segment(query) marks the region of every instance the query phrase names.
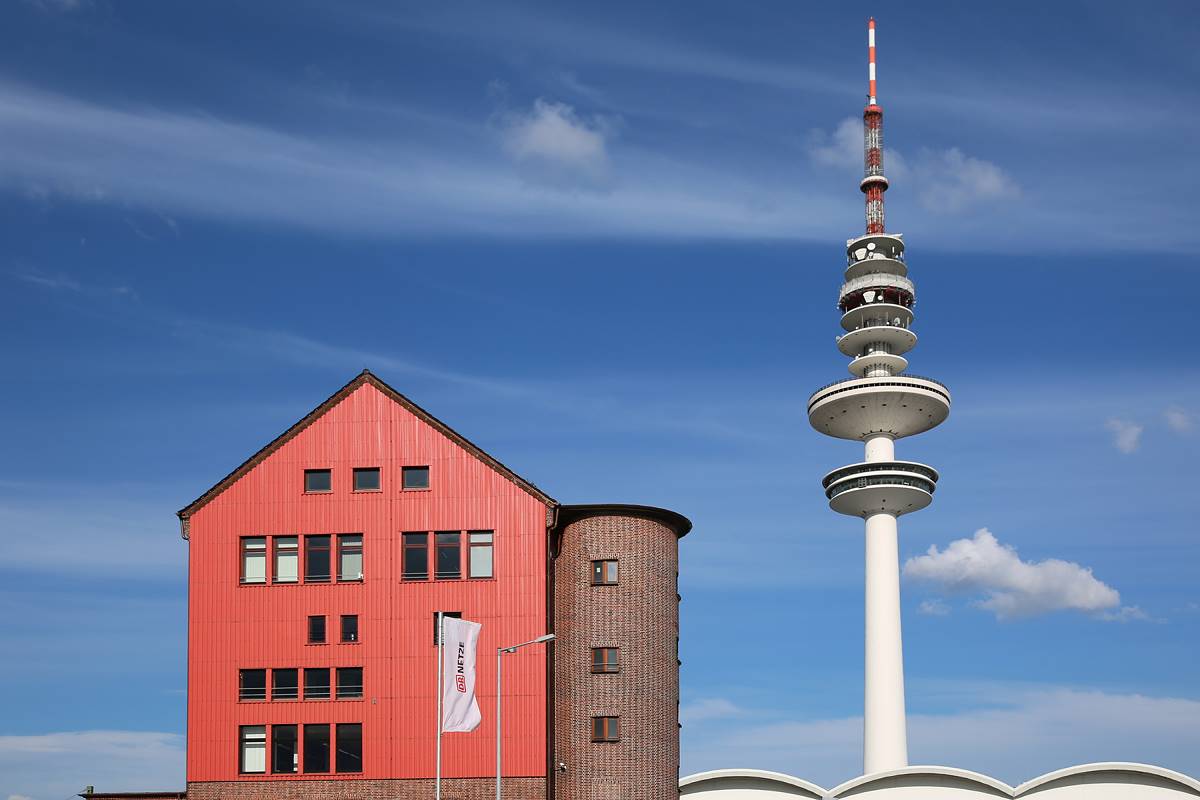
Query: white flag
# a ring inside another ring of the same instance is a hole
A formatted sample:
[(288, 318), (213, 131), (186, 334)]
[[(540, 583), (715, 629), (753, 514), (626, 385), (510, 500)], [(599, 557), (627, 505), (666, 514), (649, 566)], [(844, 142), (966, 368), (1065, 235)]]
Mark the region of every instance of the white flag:
[(471, 732), (481, 723), (481, 714), (475, 697), (476, 663), (477, 645), (481, 624), (451, 617), (442, 617), (443, 665), (443, 705), (442, 732)]

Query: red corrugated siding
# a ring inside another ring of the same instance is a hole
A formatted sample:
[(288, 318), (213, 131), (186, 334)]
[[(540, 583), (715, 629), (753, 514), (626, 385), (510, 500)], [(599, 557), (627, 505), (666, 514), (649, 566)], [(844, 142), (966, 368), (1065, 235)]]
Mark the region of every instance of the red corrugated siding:
[[(444, 777), (494, 775), (495, 648), (538, 637), (546, 628), (546, 506), (369, 385), (365, 384), (200, 510), (191, 519), (189, 589), (188, 781), (210, 781), (238, 779), (237, 734), (239, 725), (362, 722), (364, 778), (430, 777), (435, 773), (435, 649), (432, 645), (432, 613), (437, 610), (461, 610), (466, 618), (482, 622), (477, 690), (484, 723), (473, 733), (444, 735)], [(365, 582), (358, 584), (254, 586), (239, 585), (241, 536), (363, 533)], [(545, 776), (546, 667), (544, 647), (532, 647), (506, 657), (504, 677), (504, 773), (513, 776)], [(402, 531), (490, 529), (495, 531), (495, 580), (400, 583)], [(237, 702), (239, 668), (360, 666), (365, 667), (363, 701)], [(329, 616), (329, 640), (337, 640), (339, 614), (359, 614), (361, 634), (358, 644), (306, 645), (305, 622), (312, 613)], [(333, 468), (334, 492), (324, 495), (304, 495), (301, 481), (305, 468)], [(431, 466), (430, 491), (400, 491), (400, 467), (407, 464)], [(351, 493), (353, 467), (381, 467), (382, 493)]]

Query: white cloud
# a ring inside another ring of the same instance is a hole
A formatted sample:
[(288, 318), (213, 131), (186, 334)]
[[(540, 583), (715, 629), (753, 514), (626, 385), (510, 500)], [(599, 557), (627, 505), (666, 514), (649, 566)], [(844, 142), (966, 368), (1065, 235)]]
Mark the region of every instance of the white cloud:
[(836, 167), (863, 167), (863, 129), (861, 120), (851, 117), (843, 120), (830, 134), (821, 129), (813, 129), (809, 135), (808, 152), (811, 159), (817, 164)]
[(175, 733), (108, 730), (89, 730), (18, 736), (0, 735), (0, 779), (5, 785), (0, 791), (37, 800), (60, 800), (80, 792), (87, 785), (94, 785), (100, 791), (131, 791), (182, 790), (184, 786), (184, 737)]
[(1174, 406), (1167, 409), (1164, 413), (1164, 417), (1167, 424), (1172, 430), (1178, 433), (1189, 434), (1195, 430), (1195, 422), (1192, 416), (1186, 410)]
[(918, 607), (918, 613), (925, 615), (936, 616), (946, 616), (951, 613), (951, 609), (947, 604), (940, 600), (936, 599), (926, 599), (921, 602)]
[(925, 555), (912, 558), (905, 563), (903, 573), (906, 578), (929, 583), (945, 593), (960, 595), (985, 595), (976, 605), (994, 613), (998, 619), (1005, 620), (1065, 610), (1074, 610), (1098, 614), (1105, 612), (1121, 613), (1119, 592), (1094, 577), (1091, 570), (1075, 563), (1056, 559), (1033, 562), (1022, 561), (1014, 547), (1002, 544), (985, 528), (977, 531), (973, 538), (955, 540), (942, 551), (932, 545)]
[(571, 106), (538, 98), (529, 113), (508, 113), (502, 119), (504, 146), (506, 152), (533, 177), (556, 184), (571, 183), (581, 180), (589, 184), (603, 181), (608, 175), (608, 157), (607, 142), (613, 127), (603, 119), (587, 120), (578, 114)]
[(1105, 422), (1105, 427), (1113, 436), (1114, 445), (1118, 451), (1124, 454), (1131, 454), (1139, 448), (1141, 436), (1144, 430), (1144, 426), (1130, 421), (1117, 418), (1110, 418)]
[[(909, 761), (919, 764), (944, 764), (978, 771), (1014, 784), (1058, 768), (1096, 761), (1136, 761), (1163, 765), (1193, 775), (1200, 771), (1200, 701), (1182, 698), (1159, 698), (1057, 687), (1021, 688), (981, 683), (965, 701), (974, 706), (948, 714), (909, 713)], [(725, 767), (745, 767), (778, 770), (829, 787), (861, 773), (862, 717), (788, 721), (758, 722), (773, 713), (772, 709), (749, 711), (744, 720), (683, 727), (683, 774)]]

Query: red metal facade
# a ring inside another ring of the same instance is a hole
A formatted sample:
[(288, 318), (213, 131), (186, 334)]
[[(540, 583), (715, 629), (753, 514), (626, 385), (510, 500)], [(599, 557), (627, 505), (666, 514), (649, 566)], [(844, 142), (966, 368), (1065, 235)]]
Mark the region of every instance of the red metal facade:
[[(192, 782), (243, 780), (307, 780), (305, 774), (239, 776), (238, 733), (240, 725), (362, 723), (363, 772), (311, 778), (429, 778), (435, 773), (435, 648), (432, 643), (434, 611), (456, 611), (482, 624), (477, 687), (484, 722), (475, 732), (444, 735), (444, 777), (486, 777), (494, 774), (495, 647), (527, 641), (547, 631), (547, 505), (370, 383), (364, 383), (192, 514), (190, 521), (187, 781)], [(364, 580), (360, 583), (242, 585), (240, 537), (314, 534), (362, 534)], [(504, 666), (504, 775), (546, 776), (547, 648), (532, 646), (507, 657)], [(402, 582), (402, 532), (494, 530), (494, 579)], [(239, 668), (363, 667), (364, 692), (361, 700), (238, 701)], [(333, 490), (327, 494), (304, 493), (303, 470), (332, 468)], [(380, 467), (381, 492), (352, 492), (353, 468)], [(429, 465), (429, 490), (401, 490), (401, 467)], [(359, 616), (360, 641), (337, 644), (338, 618), (345, 613)], [(307, 616), (326, 615), (329, 644), (307, 645)]]

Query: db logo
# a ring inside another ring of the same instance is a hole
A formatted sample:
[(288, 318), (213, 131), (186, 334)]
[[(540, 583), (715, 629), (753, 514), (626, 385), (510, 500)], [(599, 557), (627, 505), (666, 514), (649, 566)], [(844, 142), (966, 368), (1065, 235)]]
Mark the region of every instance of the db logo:
[(465, 693), (466, 691), (465, 677), (462, 675), (456, 675), (455, 679), (456, 687), (457, 691), (461, 693)]

